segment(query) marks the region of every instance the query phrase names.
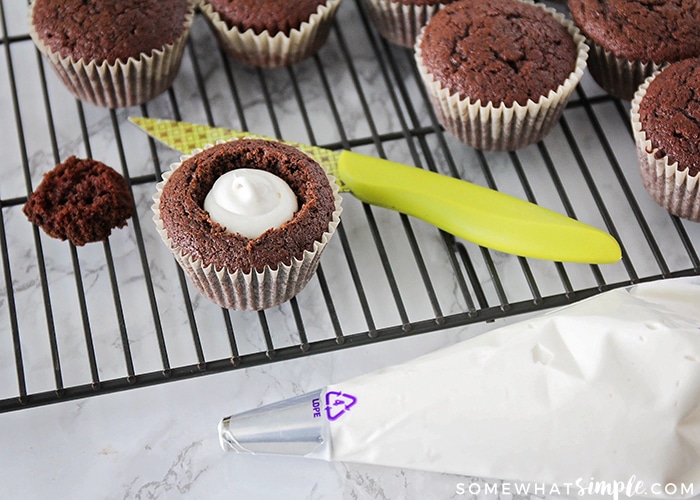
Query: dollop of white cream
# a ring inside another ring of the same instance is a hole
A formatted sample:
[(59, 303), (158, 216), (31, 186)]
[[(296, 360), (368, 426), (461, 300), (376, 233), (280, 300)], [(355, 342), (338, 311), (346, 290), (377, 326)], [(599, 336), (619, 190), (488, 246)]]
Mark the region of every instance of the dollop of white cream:
[(256, 238), (269, 229), (278, 228), (293, 217), (298, 208), (298, 202), (295, 194), (283, 179), (267, 171), (247, 168), (240, 168), (228, 172), (218, 178), (205, 198), (204, 208), (213, 220), (222, 226), (230, 233), (239, 233), (248, 238)]

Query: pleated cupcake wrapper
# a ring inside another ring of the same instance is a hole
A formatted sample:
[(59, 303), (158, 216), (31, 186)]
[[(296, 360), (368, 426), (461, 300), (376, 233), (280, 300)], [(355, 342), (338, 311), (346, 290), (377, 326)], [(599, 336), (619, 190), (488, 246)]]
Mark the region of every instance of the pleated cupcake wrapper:
[(677, 162), (670, 163), (668, 156), (656, 157), (659, 149), (654, 147), (642, 127), (639, 111), (639, 105), (647, 90), (649, 84), (658, 72), (645, 80), (638, 88), (631, 102), (630, 118), (639, 160), (639, 166), (644, 186), (654, 200), (671, 214), (693, 221), (700, 222), (700, 173), (690, 177), (688, 168), (680, 169)]
[(604, 90), (613, 96), (628, 101), (632, 99), (639, 86), (643, 81), (668, 63), (659, 63), (636, 61), (631, 61), (625, 58), (616, 56), (611, 52), (589, 39), (587, 43), (591, 49), (588, 67), (592, 77)]
[(222, 48), (234, 59), (249, 65), (269, 68), (293, 65), (311, 56), (320, 49), (326, 41), (341, 0), (329, 0), (324, 4), (320, 5), (315, 13), (311, 15), (308, 21), (302, 22), (299, 28), (294, 28), (287, 34), (279, 32), (272, 37), (267, 30), (258, 35), (251, 29), (241, 32), (237, 27), (229, 28), (219, 15), (206, 0), (201, 0), (200, 9), (209, 22)]
[[(277, 267), (265, 266), (262, 271), (252, 269), (249, 273), (224, 267), (218, 269), (213, 265), (204, 266), (201, 259), (195, 258), (175, 246), (167, 234), (160, 216), (160, 196), (167, 180), (183, 161), (203, 150), (199, 149), (188, 155), (182, 156), (180, 162), (171, 164), (171, 170), (163, 174), (163, 180), (157, 184), (152, 207), (156, 229), (182, 269), (202, 295), (223, 308), (239, 310), (260, 310), (273, 307), (287, 301), (299, 293), (306, 286), (317, 270), (321, 255), (337, 228), (342, 210), (341, 199), (336, 181), (331, 175), (326, 174), (333, 189), (335, 208), (327, 230), (320, 239), (314, 242), (312, 251), (306, 250), (301, 258), (293, 258), (290, 264), (280, 263)], [(205, 149), (212, 146), (208, 144)]]
[(76, 60), (71, 57), (63, 57), (45, 44), (34, 28), (32, 21), (33, 2), (29, 12), (29, 33), (40, 52), (46, 57), (54, 71), (68, 90), (79, 99), (101, 107), (116, 108), (128, 107), (141, 104), (164, 92), (171, 85), (178, 73), (185, 45), (194, 17), (194, 3), (190, 2), (189, 11), (187, 15), (182, 35), (172, 44), (166, 45), (147, 54), (143, 54), (138, 58), (131, 57), (126, 62), (119, 60), (111, 64), (106, 61), (99, 63), (82, 59)]
[(523, 0), (547, 11), (565, 27), (574, 40), (577, 48), (575, 67), (566, 80), (555, 89), (550, 90), (547, 95), (540, 96), (537, 102), (530, 100), (524, 105), (515, 102), (509, 107), (502, 103), (495, 105), (491, 102), (483, 106), (480, 100), (473, 102), (469, 99), (461, 99), (459, 94), (453, 94), (432, 76), (423, 63), (421, 45), (425, 27), (420, 31), (415, 44), (415, 58), (418, 69), (438, 118), (445, 129), (465, 144), (480, 150), (501, 151), (518, 149), (537, 142), (544, 138), (560, 118), (571, 95), (580, 81), (586, 68), (589, 47), (577, 27), (560, 13), (539, 3)]
[(444, 4), (424, 5), (412, 5), (390, 0), (364, 0), (370, 19), (379, 33), (390, 42), (400, 46), (413, 47), (418, 34), (436, 12), (442, 8)]

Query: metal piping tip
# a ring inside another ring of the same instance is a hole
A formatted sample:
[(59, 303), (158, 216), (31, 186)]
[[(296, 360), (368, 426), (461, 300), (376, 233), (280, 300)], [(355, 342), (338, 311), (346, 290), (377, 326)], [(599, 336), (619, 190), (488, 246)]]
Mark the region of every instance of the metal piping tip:
[(325, 420), (322, 416), (322, 389), (264, 406), (222, 419), (218, 427), (220, 444), (224, 450), (241, 453), (262, 454), (274, 454), (307, 456), (324, 443), (323, 429)]

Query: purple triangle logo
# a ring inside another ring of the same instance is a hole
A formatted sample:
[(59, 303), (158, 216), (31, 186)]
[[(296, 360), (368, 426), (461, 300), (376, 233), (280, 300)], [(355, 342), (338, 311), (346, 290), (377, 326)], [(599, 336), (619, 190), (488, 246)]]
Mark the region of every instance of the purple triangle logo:
[(325, 398), (326, 404), (325, 409), (326, 415), (329, 421), (335, 421), (352, 408), (356, 403), (358, 399), (354, 396), (349, 394), (336, 391), (327, 391)]

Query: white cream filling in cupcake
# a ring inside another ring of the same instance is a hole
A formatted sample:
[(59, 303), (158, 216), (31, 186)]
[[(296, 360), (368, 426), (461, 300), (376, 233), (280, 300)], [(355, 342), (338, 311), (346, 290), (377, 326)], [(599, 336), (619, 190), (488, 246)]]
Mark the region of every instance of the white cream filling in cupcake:
[[(337, 228), (342, 210), (338, 184), (333, 176), (326, 171), (327, 178), (333, 192), (334, 208), (327, 230), (318, 240), (314, 241), (312, 249), (304, 251), (302, 256), (293, 258), (290, 263), (280, 263), (275, 267), (266, 266), (261, 270), (252, 269), (249, 273), (238, 269), (218, 268), (212, 264), (204, 265), (201, 259), (195, 258), (175, 245), (165, 229), (160, 212), (161, 195), (168, 180), (172, 174), (181, 164), (192, 156), (204, 150), (199, 148), (189, 155), (182, 156), (180, 162), (173, 163), (157, 185), (152, 207), (156, 229), (163, 241), (171, 251), (177, 262), (199, 291), (211, 301), (224, 308), (239, 310), (261, 310), (276, 306), (288, 300), (300, 292), (315, 274), (321, 255)], [(203, 148), (211, 148), (211, 143)]]
[(228, 233), (238, 233), (252, 240), (270, 229), (278, 228), (291, 219), (298, 209), (297, 197), (287, 183), (279, 177), (264, 170), (245, 168), (228, 171), (216, 180), (204, 202), (204, 208), (209, 214), (210, 218), (225, 228)]

